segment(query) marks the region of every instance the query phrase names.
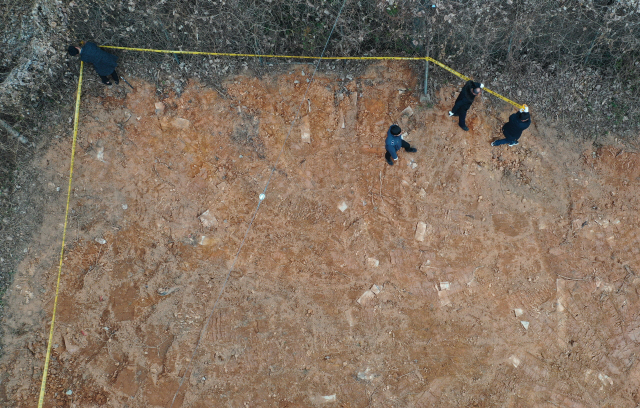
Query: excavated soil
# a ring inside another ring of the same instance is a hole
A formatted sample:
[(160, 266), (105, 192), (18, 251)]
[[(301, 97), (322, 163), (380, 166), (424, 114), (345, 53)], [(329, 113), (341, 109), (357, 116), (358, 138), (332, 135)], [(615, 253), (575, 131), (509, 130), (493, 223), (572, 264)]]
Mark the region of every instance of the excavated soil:
[[(591, 142), (578, 141), (558, 124), (536, 119), (515, 147), (489, 145), (513, 109), (504, 105), (498, 110), (481, 98), (469, 112), (467, 133), (446, 115), (459, 86), (440, 89), (436, 106), (420, 104), (415, 72), (397, 62), (375, 65), (354, 80), (324, 72), (305, 94), (311, 67), (298, 65), (291, 72), (259, 79), (248, 75), (229, 79), (219, 92), (192, 81), (181, 95), (157, 93), (155, 86), (132, 78), (133, 87), (100, 88), (83, 99), (63, 270), (45, 407), (170, 407), (194, 407), (636, 407), (640, 402), (640, 300), (639, 157), (612, 138)], [(36, 407), (52, 311), (66, 197), (70, 139), (55, 144), (35, 165), (49, 188), (44, 222), (7, 293), (0, 389), (3, 406)], [(399, 122), (417, 153), (401, 152), (396, 166), (388, 166), (383, 158), (386, 129)], [(192, 362), (200, 332), (228, 275), (228, 282)], [(267, 182), (266, 198), (257, 206)], [(302, 118), (291, 125), (299, 108)], [(235, 267), (229, 271), (243, 241)]]

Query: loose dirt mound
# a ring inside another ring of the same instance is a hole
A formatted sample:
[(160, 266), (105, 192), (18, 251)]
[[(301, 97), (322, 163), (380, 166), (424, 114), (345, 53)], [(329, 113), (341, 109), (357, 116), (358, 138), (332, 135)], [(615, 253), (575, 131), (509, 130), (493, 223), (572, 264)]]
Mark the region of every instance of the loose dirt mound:
[[(292, 73), (260, 79), (239, 76), (225, 84), (226, 96), (192, 82), (182, 95), (157, 95), (153, 85), (132, 80), (136, 90), (113, 88), (83, 99), (69, 228), (45, 406), (84, 407), (168, 407), (190, 361), (198, 337), (241, 243), (245, 243), (174, 407), (304, 406), (385, 407), (523, 406), (632, 407), (639, 403), (640, 363), (638, 194), (640, 170), (638, 155), (614, 146), (578, 145), (559, 128), (536, 121), (517, 147), (490, 147), (511, 110), (496, 112), (480, 99), (471, 110), (466, 133), (444, 114), (452, 104), (456, 89), (440, 90), (441, 105), (428, 109), (417, 101), (415, 76), (406, 66), (393, 63), (372, 66), (364, 76), (351, 80), (332, 75), (319, 76), (303, 101), (310, 69), (300, 65)], [(24, 261), (7, 296), (1, 388), (5, 406), (33, 407), (37, 399), (52, 305), (66, 188), (69, 142), (65, 140), (37, 164), (52, 191), (43, 229)], [(385, 133), (392, 122), (401, 124), (418, 153), (405, 153), (393, 168), (383, 161)], [(245, 234), (268, 179), (270, 186), (245, 241)], [(291, 125), (301, 103), (302, 119)]]

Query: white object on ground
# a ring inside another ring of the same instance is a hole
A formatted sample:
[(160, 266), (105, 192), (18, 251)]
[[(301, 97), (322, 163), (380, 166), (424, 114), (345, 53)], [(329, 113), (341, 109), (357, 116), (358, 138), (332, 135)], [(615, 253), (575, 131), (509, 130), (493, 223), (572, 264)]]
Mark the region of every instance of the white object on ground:
[(406, 108), (400, 113), (403, 115), (412, 116), (414, 113), (413, 109), (410, 106)]
[(608, 375), (601, 373), (597, 375), (599, 379), (605, 386), (609, 385), (613, 385), (613, 381)]
[(514, 313), (516, 317), (518, 317), (522, 315), (523, 314), (523, 310), (519, 308), (515, 308), (517, 309), (514, 309)]
[(522, 326), (526, 329), (524, 330), (528, 330), (529, 324), (531, 324), (527, 321), (521, 321)]
[(265, 198), (265, 194), (263, 193), (264, 194), (260, 194), (259, 197), (260, 201), (264, 200)]
[(198, 216), (199, 219), (202, 225), (207, 228), (217, 227), (218, 223), (218, 221), (214, 215), (209, 211), (211, 210), (208, 210)]
[(371, 290), (367, 290), (361, 295), (359, 299), (357, 299), (357, 303), (361, 305), (365, 305), (367, 303), (376, 296), (375, 295)]
[(345, 203), (347, 202), (342, 201), (338, 206), (338, 209), (342, 212), (344, 212), (348, 207), (349, 206)]
[(378, 376), (377, 375), (373, 373), (369, 372), (371, 371), (370, 368), (366, 368), (366, 370), (362, 372), (358, 372), (357, 374), (357, 378), (361, 380), (371, 380)]
[(416, 227), (415, 238), (416, 241), (423, 242), (425, 238), (426, 234), (426, 230), (427, 226), (425, 222), (419, 221)]
[(188, 120), (183, 118), (177, 117), (172, 122), (173, 126), (179, 129), (186, 129), (190, 127), (191, 122)]

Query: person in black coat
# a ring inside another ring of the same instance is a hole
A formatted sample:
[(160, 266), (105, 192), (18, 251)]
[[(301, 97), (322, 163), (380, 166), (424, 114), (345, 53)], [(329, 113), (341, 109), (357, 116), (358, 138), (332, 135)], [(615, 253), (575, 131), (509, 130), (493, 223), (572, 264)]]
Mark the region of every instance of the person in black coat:
[(101, 78), (103, 83), (107, 85), (112, 85), (108, 77), (111, 76), (117, 85), (119, 82), (119, 78), (116, 70), (118, 57), (102, 50), (94, 43), (88, 41), (82, 48), (73, 46), (68, 46), (68, 52), (71, 56), (80, 55), (80, 60), (84, 62), (93, 64), (95, 70)]
[(449, 117), (455, 116), (459, 116), (459, 126), (465, 131), (469, 130), (465, 123), (467, 110), (470, 108), (476, 96), (480, 94), (484, 84), (468, 80), (459, 94), (453, 107), (449, 113)]
[(522, 132), (530, 126), (531, 120), (528, 107), (526, 106), (510, 116), (509, 121), (502, 126), (502, 131), (505, 137), (504, 139), (497, 140), (491, 143), (492, 146), (496, 146), (508, 143), (511, 146), (518, 145), (518, 140), (521, 136)]
[(389, 128), (385, 142), (385, 146), (386, 150), (385, 157), (386, 160), (389, 165), (394, 165), (394, 161), (398, 161), (397, 151), (403, 148), (408, 152), (412, 153), (417, 151), (417, 149), (412, 147), (409, 143), (404, 140), (401, 135), (402, 130), (399, 126), (394, 124)]

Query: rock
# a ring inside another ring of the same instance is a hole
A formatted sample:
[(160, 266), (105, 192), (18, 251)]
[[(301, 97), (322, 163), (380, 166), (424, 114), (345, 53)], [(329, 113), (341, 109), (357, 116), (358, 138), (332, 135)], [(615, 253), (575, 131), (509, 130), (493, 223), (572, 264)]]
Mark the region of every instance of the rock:
[(64, 393), (69, 396), (73, 394), (73, 391), (72, 390), (68, 390)]
[(608, 375), (601, 373), (599, 375), (598, 373), (598, 378), (602, 383), (604, 386), (613, 385), (613, 381)]
[(159, 288), (157, 291), (160, 296), (166, 296), (180, 289), (178, 288), (180, 287), (174, 287), (170, 288)]
[(96, 156), (97, 160), (104, 162), (104, 149), (103, 147), (99, 147), (97, 150), (97, 154)]
[(178, 128), (179, 129), (185, 129), (189, 128), (191, 123), (189, 120), (182, 118), (178, 118), (175, 118), (172, 123), (174, 127)]
[(156, 102), (155, 105), (155, 114), (158, 115), (164, 113), (165, 108), (165, 104), (162, 102)]
[(202, 246), (207, 246), (214, 245), (218, 240), (214, 238), (205, 236), (201, 236), (199, 241), (198, 244)]
[(426, 234), (426, 230), (427, 226), (426, 223), (422, 222), (418, 222), (416, 229), (415, 238), (416, 241), (423, 242), (425, 238)]
[(410, 107), (406, 107), (401, 113), (401, 115), (405, 115), (409, 117), (413, 115), (414, 113), (413, 109)]
[(366, 290), (357, 301), (357, 303), (364, 306), (365, 305), (372, 299), (375, 297), (375, 293), (370, 290)]
[(516, 309), (514, 309), (514, 313), (516, 317), (518, 317), (522, 315), (523, 314), (523, 310), (518, 308)]
[(218, 222), (216, 218), (210, 211), (211, 210), (207, 210), (198, 217), (202, 225), (207, 228), (215, 228), (218, 226)]
[(564, 254), (565, 251), (561, 248), (560, 247), (557, 247), (549, 249), (549, 254), (557, 256)]
[(126, 204), (122, 204), (122, 208), (123, 210), (127, 210), (128, 209), (128, 205)]
[(96, 242), (102, 245), (106, 244), (108, 242), (105, 239), (101, 238), (96, 238), (95, 241)]
[(338, 206), (338, 209), (342, 212), (346, 211), (347, 207), (348, 209), (348, 204), (347, 206), (346, 202), (342, 201)]
[(309, 399), (313, 406), (323, 405), (327, 403), (336, 402), (336, 394), (326, 396), (318, 395), (310, 396)]
[(302, 118), (301, 123), (301, 138), (302, 142), (311, 143), (310, 136), (310, 121), (308, 116), (306, 116)]
[(440, 301), (442, 307), (452, 305), (452, 303), (448, 295), (450, 287), (450, 283), (448, 282), (442, 282), (438, 285), (435, 285), (435, 288), (438, 294)]
[(367, 265), (370, 267), (378, 267), (379, 265), (379, 260), (378, 260), (374, 258), (367, 258)]
[(370, 368), (366, 368), (364, 371), (360, 372), (357, 373), (357, 378), (360, 380), (365, 380), (369, 381), (377, 377), (377, 375), (371, 372)]
[(529, 324), (531, 324), (527, 321), (521, 321), (522, 326), (526, 329), (524, 330), (528, 330)]
[(70, 354), (73, 354), (79, 351), (80, 347), (74, 344), (65, 336), (63, 336), (63, 340), (66, 351)]

